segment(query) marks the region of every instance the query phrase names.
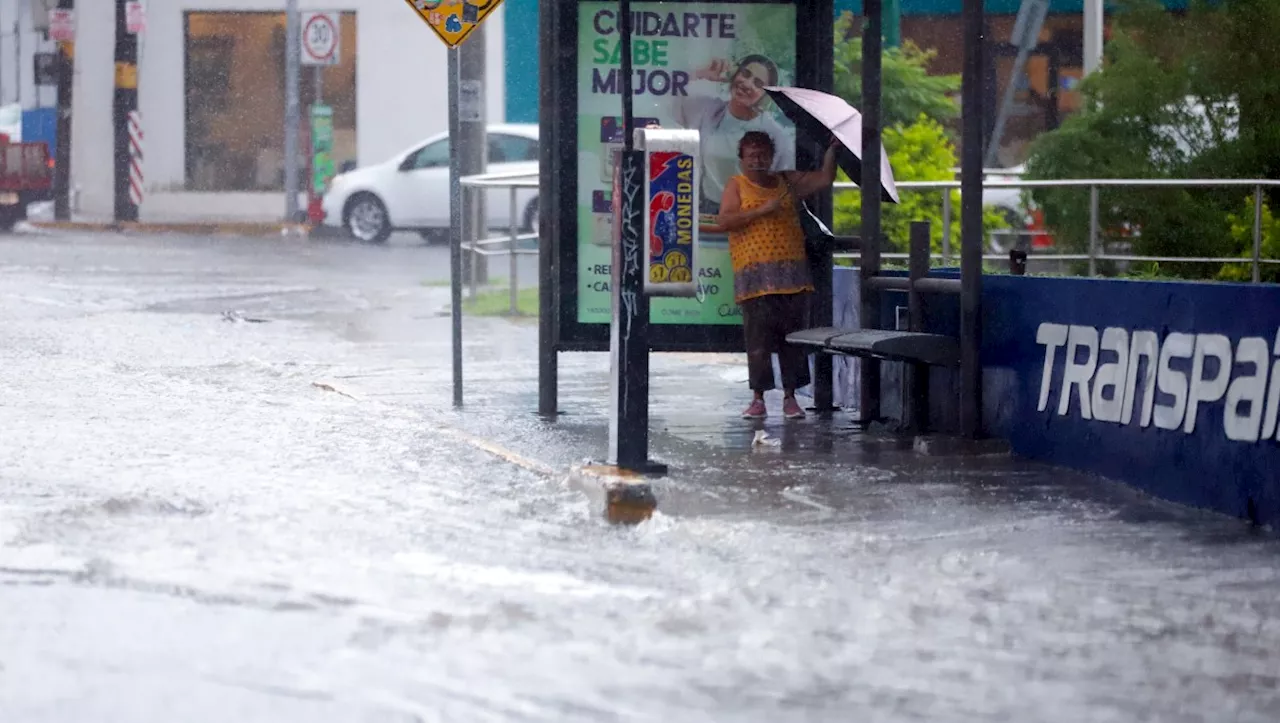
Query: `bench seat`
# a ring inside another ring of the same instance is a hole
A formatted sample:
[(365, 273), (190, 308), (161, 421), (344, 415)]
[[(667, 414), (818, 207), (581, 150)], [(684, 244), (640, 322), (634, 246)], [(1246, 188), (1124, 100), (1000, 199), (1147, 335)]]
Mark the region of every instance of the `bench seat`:
[(932, 366), (955, 367), (961, 362), (958, 338), (943, 335), (915, 332), (865, 329), (857, 330), (823, 327), (793, 332), (787, 336), (787, 342), (800, 346), (815, 348), (829, 353), (874, 358), (890, 361), (927, 364)]

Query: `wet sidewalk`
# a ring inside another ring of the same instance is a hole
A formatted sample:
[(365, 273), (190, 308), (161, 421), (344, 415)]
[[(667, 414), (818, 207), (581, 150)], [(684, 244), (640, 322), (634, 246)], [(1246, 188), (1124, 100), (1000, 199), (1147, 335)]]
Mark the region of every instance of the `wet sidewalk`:
[(536, 417), (536, 327), (529, 321), (466, 319), (465, 408), (451, 409), (445, 252), (439, 249), (198, 238), (0, 239), (0, 425), (0, 720), (261, 721), (819, 721), (1274, 722), (1280, 711), (1280, 540), (1237, 521), (1153, 501), (1119, 485), (1007, 457), (928, 457), (897, 441), (860, 436), (843, 417), (764, 424), (779, 445), (751, 446), (756, 424), (737, 417), (747, 398), (740, 358), (653, 356), (652, 456), (671, 465), (652, 520), (633, 527), (605, 525), (563, 481), (569, 467), (606, 454), (608, 360), (605, 354), (562, 354), (558, 421)]

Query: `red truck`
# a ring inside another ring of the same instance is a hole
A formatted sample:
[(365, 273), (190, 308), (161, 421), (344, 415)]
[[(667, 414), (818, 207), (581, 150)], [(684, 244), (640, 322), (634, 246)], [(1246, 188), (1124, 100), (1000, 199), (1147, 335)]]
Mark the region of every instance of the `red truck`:
[(0, 231), (10, 230), (17, 222), (26, 218), (27, 204), (53, 199), (53, 165), (46, 142), (22, 143), (10, 142), (8, 135), (0, 134)]

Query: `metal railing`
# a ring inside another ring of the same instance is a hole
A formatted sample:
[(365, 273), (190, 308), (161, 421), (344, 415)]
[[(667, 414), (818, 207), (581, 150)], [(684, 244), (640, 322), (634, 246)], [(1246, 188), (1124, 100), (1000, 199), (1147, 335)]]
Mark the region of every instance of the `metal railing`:
[[(1088, 254), (1044, 254), (1048, 258), (1065, 261), (1088, 261), (1088, 276), (1097, 276), (1097, 262), (1102, 261), (1129, 262), (1232, 264), (1250, 263), (1253, 283), (1260, 283), (1262, 266), (1266, 264), (1280, 264), (1280, 259), (1262, 259), (1262, 197), (1264, 188), (1280, 187), (1280, 180), (1254, 179), (1062, 179), (1057, 180), (991, 181), (983, 183), (984, 189), (1069, 188), (1088, 188), (1090, 195), (1090, 219), (1088, 235)], [(1251, 258), (1243, 259), (1238, 257), (1222, 258), (1150, 256), (1103, 253), (1099, 242), (1099, 189), (1108, 187), (1140, 188), (1173, 187), (1246, 187), (1254, 190), (1254, 211)], [(940, 191), (942, 195), (942, 242), (941, 257), (943, 265), (951, 263), (952, 255), (951, 227), (953, 208), (950, 191), (962, 188), (960, 181), (897, 182), (897, 189), (912, 191)], [(836, 191), (858, 190), (857, 183), (840, 182), (833, 185)], [(984, 260), (1002, 260), (1008, 257), (997, 254), (983, 254)], [(883, 253), (882, 258), (907, 258), (909, 254)], [(839, 254), (840, 257), (851, 257), (857, 254)]]
[[(462, 177), (459, 182), (462, 190), (462, 201), (465, 209), (472, 193), (481, 193), (490, 188), (508, 188), (509, 202), (509, 232), (503, 236), (480, 238), (489, 229), (480, 217), (480, 204), (474, 204), (472, 218), (464, 220), (462, 250), (481, 257), (506, 255), (509, 259), (509, 313), (515, 316), (518, 312), (519, 278), (518, 259), (519, 255), (538, 255), (538, 249), (520, 249), (520, 241), (537, 240), (538, 232), (520, 233), (520, 223), (517, 199), (517, 190), (524, 188), (538, 189), (539, 185), (539, 174), (519, 173), (491, 173)], [(477, 293), (479, 265), (474, 257), (470, 267), (469, 298), (474, 299)]]
[[(1083, 254), (1038, 254), (1037, 257), (1059, 261), (1088, 261), (1088, 276), (1097, 276), (1097, 265), (1099, 261), (1220, 264), (1250, 264), (1253, 283), (1261, 282), (1261, 266), (1280, 264), (1280, 259), (1262, 258), (1262, 205), (1263, 189), (1280, 187), (1280, 180), (1256, 179), (1062, 179), (1054, 180), (990, 181), (983, 183), (984, 189), (1085, 188), (1090, 192), (1090, 221), (1088, 235), (1088, 252)], [(1254, 205), (1251, 258), (1230, 257), (1222, 258), (1155, 256), (1104, 252), (1100, 242), (1099, 190), (1103, 188), (1161, 188), (1187, 187), (1235, 187), (1252, 188)], [(460, 180), (465, 199), (467, 193), (488, 188), (509, 188), (511, 211), (511, 228), (506, 236), (479, 238), (480, 220), (474, 217), (464, 230), (464, 249), (483, 256), (508, 255), (511, 260), (511, 312), (516, 313), (518, 287), (517, 256), (521, 254), (537, 255), (537, 249), (518, 249), (519, 241), (537, 239), (537, 233), (519, 234), (517, 215), (516, 194), (518, 189), (535, 189), (539, 187), (539, 174), (519, 173), (496, 173), (468, 176)], [(960, 181), (918, 181), (896, 183), (897, 189), (905, 191), (940, 192), (942, 196), (942, 216), (941, 263), (950, 264), (954, 258), (951, 226), (954, 212), (950, 191), (961, 189)], [(852, 182), (834, 183), (835, 192), (857, 191), (859, 187)], [(1008, 261), (1006, 254), (983, 253), (983, 261)], [(907, 260), (909, 253), (881, 253), (883, 259)], [(474, 298), (477, 286), (475, 265), (473, 263), (469, 295)], [(838, 258), (855, 258), (858, 253), (836, 253)], [(1015, 234), (1026, 235), (1030, 232), (1014, 230)], [(931, 264), (935, 255), (930, 251)]]

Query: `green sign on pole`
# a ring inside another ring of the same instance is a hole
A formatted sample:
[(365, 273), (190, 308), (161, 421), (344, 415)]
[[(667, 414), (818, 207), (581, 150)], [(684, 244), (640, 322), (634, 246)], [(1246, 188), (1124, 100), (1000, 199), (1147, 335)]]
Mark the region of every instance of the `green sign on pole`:
[(313, 105), (311, 109), (312, 171), (312, 188), (315, 195), (322, 195), (335, 174), (335, 170), (332, 153), (333, 149), (333, 130), (332, 107), (324, 105)]

